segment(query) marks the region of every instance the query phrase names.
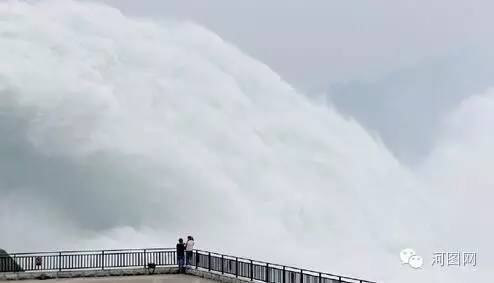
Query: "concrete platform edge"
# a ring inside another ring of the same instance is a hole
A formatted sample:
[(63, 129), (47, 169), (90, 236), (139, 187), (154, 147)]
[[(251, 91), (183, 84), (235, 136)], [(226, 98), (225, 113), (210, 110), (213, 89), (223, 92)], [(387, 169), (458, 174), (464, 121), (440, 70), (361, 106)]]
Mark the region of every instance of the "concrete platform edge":
[(95, 270), (66, 271), (58, 271), (22, 272), (0, 273), (0, 281), (27, 280), (33, 280), (37, 279), (42, 280), (48, 279), (65, 278), (99, 277), (120, 276), (136, 276), (141, 275), (164, 274), (174, 274), (178, 273), (178, 267), (155, 267), (157, 268), (153, 271), (146, 268), (126, 269), (117, 269)]
[(191, 275), (220, 282), (225, 283), (239, 283), (252, 282), (251, 280), (238, 278), (228, 275), (224, 275), (217, 273), (205, 271), (197, 269), (188, 269), (185, 273)]

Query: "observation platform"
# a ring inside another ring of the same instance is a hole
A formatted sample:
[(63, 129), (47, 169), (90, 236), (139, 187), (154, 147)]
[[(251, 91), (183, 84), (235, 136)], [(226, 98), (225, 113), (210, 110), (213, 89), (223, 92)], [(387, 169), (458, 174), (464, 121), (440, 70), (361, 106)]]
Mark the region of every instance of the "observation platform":
[(215, 282), (234, 283), (256, 282), (273, 283), (377, 283), (372, 281), (351, 277), (293, 267), (201, 250), (194, 250), (189, 264), (184, 272), (180, 273), (175, 249), (169, 248), (152, 248), (150, 249), (96, 250), (24, 253), (12, 253), (0, 252), (0, 281), (22, 280), (29, 283), (33, 280), (51, 279), (50, 282), (76, 283), (108, 283), (112, 282), (123, 283), (209, 283)]

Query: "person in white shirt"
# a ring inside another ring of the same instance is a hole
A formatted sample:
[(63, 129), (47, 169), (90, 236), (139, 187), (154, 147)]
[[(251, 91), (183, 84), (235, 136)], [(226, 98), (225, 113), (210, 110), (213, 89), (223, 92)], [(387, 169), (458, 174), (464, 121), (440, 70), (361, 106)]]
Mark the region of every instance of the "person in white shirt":
[(187, 239), (187, 241), (185, 245), (186, 255), (186, 265), (190, 265), (192, 260), (193, 250), (194, 244), (194, 240), (192, 236), (188, 236)]

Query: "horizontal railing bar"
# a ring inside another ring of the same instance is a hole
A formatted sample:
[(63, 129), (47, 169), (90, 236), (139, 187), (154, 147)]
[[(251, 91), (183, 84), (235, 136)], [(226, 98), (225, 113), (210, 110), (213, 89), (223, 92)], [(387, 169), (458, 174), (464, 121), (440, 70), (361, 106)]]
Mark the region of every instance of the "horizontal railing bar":
[(172, 248), (148, 248), (144, 249), (115, 249), (93, 250), (86, 250), (82, 251), (72, 250), (64, 250), (53, 252), (17, 252), (14, 254), (19, 255), (37, 255), (50, 254), (54, 254), (58, 255), (60, 253), (64, 254), (71, 253), (81, 254), (94, 253), (101, 253), (102, 251), (107, 252), (120, 252), (135, 251), (139, 251), (143, 252), (144, 250), (149, 251), (173, 251), (176, 249)]

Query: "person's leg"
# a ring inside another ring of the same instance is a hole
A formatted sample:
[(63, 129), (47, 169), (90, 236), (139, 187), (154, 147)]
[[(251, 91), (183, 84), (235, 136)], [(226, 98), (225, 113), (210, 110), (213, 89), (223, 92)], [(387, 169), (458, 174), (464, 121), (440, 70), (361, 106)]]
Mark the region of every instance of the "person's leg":
[(192, 252), (191, 251), (187, 251), (186, 254), (186, 264), (188, 267), (191, 263)]
[(178, 260), (179, 272), (183, 272), (184, 264), (184, 256), (178, 256)]

